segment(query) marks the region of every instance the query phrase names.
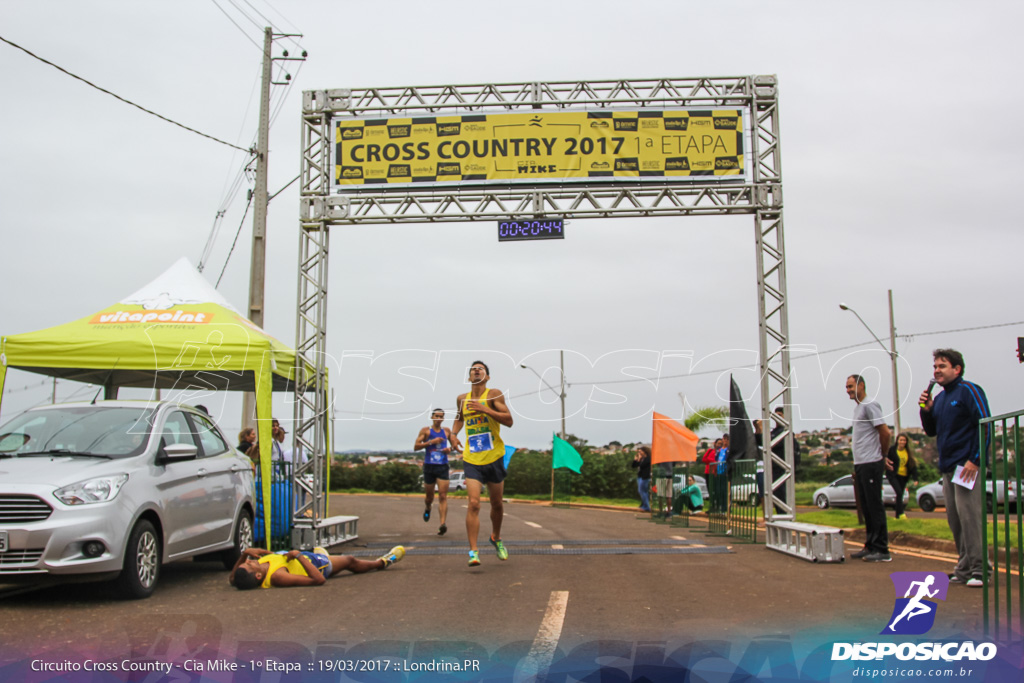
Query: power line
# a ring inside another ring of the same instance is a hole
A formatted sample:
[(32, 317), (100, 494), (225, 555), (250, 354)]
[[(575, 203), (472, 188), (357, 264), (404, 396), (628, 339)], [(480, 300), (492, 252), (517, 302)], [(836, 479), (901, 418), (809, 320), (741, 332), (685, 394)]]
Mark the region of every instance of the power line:
[(215, 5), (228, 19), (260, 52), (263, 53), (263, 48), (250, 36), (246, 32), (217, 2), (217, 0), (212, 0)]
[[(734, 366), (699, 372), (660, 376), (649, 378), (641, 378), (573, 383), (569, 386), (586, 386), (643, 382), (653, 382), (668, 379), (676, 379), (723, 373), (731, 370), (750, 369), (756, 369), (760, 365), (754, 364), (739, 366)], [(1024, 325), (1024, 321), (964, 328), (896, 335), (897, 339), (903, 339), (911, 341), (916, 337), (999, 328), (1020, 325)], [(855, 344), (794, 356), (790, 360), (798, 360), (806, 358), (811, 358), (856, 348), (874, 345), (876, 341), (872, 340)], [(881, 341), (887, 341), (890, 337), (884, 337)]]
[(253, 194), (250, 194), (245, 208), (245, 211), (241, 220), (233, 242), (225, 261), (221, 272), (215, 285), (215, 288), (219, 288), (220, 283), (223, 277), (230, 259), (237, 244), (238, 239), (245, 222), (249, 209), (252, 203)]
[(22, 51), (32, 57), (100, 91), (155, 117), (203, 137), (240, 151), (248, 153), (252, 152), (189, 127), (143, 107), (70, 72), (63, 68), (37, 55), (25, 48), (1, 36), (0, 40)]

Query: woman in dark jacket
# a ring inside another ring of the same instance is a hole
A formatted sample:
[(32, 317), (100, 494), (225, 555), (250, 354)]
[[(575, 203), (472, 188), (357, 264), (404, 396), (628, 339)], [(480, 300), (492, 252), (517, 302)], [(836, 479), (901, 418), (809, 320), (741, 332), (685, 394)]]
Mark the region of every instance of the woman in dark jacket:
[(638, 492), (641, 498), (641, 504), (640, 509), (646, 512), (650, 512), (649, 496), (649, 491), (651, 476), (651, 451), (649, 447), (640, 445), (630, 466), (638, 469), (637, 478)]
[(896, 494), (895, 519), (906, 519), (904, 503), (904, 494), (909, 480), (914, 479), (916, 485), (917, 475), (917, 465), (912, 453), (908, 437), (904, 434), (900, 434), (897, 438), (896, 442), (890, 449), (887, 455), (887, 476)]

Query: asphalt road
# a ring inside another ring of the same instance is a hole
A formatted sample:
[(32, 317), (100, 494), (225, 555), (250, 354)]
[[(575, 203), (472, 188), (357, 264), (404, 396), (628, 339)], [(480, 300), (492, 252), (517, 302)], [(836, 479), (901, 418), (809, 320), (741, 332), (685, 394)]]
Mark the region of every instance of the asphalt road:
[[(893, 609), (894, 593), (890, 571), (949, 571), (950, 561), (897, 552), (892, 563), (814, 564), (756, 545), (659, 524), (634, 512), (552, 508), (536, 504), (507, 503), (503, 535), (512, 557), (501, 563), (486, 544), (489, 520), (482, 522), (483, 565), (467, 568), (463, 500), (453, 499), (445, 538), (437, 537), (437, 517), (424, 524), (421, 498), (389, 496), (335, 496), (331, 514), (359, 514), (359, 539), (333, 552), (381, 555), (391, 544), (404, 544), (407, 558), (385, 571), (332, 578), (322, 587), (240, 592), (228, 585), (225, 572), (217, 564), (184, 562), (166, 566), (154, 597), (144, 601), (120, 602), (97, 584), (78, 584), (0, 595), (0, 667), (30, 657), (149, 657), (174, 662), (200, 655), (246, 658), (267, 653), (302, 659), (331, 652), (390, 651), (423, 655), (433, 648), (492, 654), (500, 650), (520, 659), (540, 642), (563, 651), (592, 647), (600, 641), (624, 643), (684, 643), (785, 637), (793, 642), (820, 642), (826, 633), (841, 631), (848, 637), (875, 638)], [(981, 590), (952, 585), (931, 637), (980, 631)], [(624, 541), (641, 550), (622, 555), (624, 545), (579, 545), (572, 542)]]

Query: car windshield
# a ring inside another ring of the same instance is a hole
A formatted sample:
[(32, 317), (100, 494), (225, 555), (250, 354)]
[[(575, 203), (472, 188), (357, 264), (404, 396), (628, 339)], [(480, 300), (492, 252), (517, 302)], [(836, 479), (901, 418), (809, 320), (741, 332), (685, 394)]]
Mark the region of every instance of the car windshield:
[(41, 455), (74, 455), (107, 458), (124, 458), (142, 454), (149, 439), (154, 410), (140, 407), (108, 407), (90, 406), (63, 407), (29, 411), (16, 417), (0, 428), (0, 457), (27, 457)]

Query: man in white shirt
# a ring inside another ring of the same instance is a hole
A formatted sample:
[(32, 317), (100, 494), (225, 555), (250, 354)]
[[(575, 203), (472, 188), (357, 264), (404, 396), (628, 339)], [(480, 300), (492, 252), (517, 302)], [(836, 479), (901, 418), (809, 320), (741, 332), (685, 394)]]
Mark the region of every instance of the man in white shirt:
[(882, 494), (882, 485), (885, 479), (885, 460), (883, 454), (888, 452), (891, 435), (883, 417), (881, 407), (877, 402), (866, 400), (866, 389), (863, 377), (859, 375), (850, 375), (846, 381), (846, 390), (850, 399), (856, 402), (853, 418), (852, 448), (854, 463), (854, 485), (857, 497), (860, 501), (865, 523), (866, 541), (863, 549), (850, 555), (853, 559), (859, 558), (869, 562), (890, 562), (892, 558), (888, 549), (888, 537), (886, 516)]

